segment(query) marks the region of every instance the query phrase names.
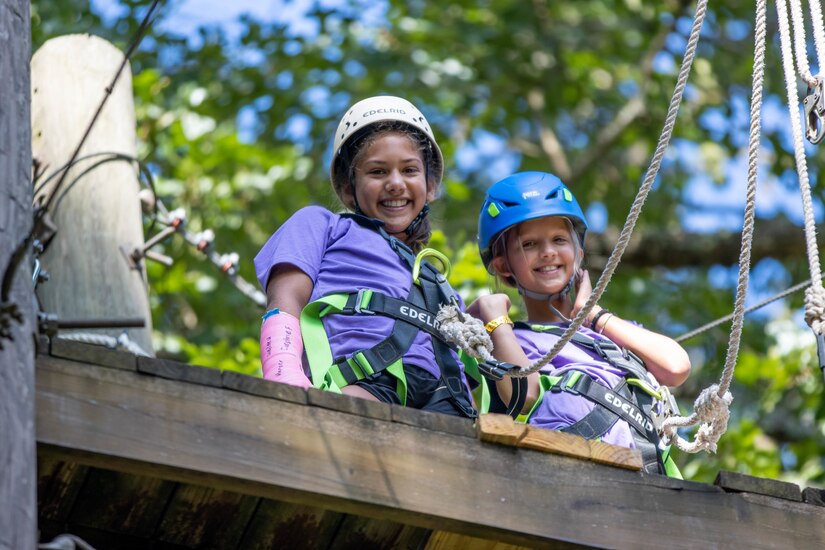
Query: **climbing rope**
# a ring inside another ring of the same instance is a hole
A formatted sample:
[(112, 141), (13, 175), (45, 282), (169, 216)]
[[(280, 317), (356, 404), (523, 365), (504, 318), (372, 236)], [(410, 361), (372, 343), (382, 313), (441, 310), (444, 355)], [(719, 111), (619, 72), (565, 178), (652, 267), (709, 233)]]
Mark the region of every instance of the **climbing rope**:
[[(732, 324), (725, 364), (720, 382), (703, 390), (695, 401), (692, 414), (686, 417), (680, 416), (669, 417), (662, 423), (663, 441), (689, 453), (702, 451), (715, 452), (719, 438), (726, 431), (729, 418), (729, 406), (733, 398), (729, 391), (738, 355), (745, 311), (745, 301), (748, 284), (755, 211), (759, 145), (761, 130), (761, 113), (764, 72), (766, 23), (766, 0), (757, 0), (755, 23), (755, 42), (748, 154), (748, 177), (744, 218), (739, 261), (739, 273)], [(677, 429), (694, 426), (700, 425), (693, 442), (688, 442), (677, 433)]]
[(127, 351), (135, 355), (140, 356), (153, 357), (144, 350), (135, 342), (130, 339), (125, 331), (116, 337), (106, 335), (78, 332), (60, 332), (59, 339), (75, 341), (96, 345), (104, 346), (110, 349), (121, 350)]
[(699, 0), (697, 6), (690, 35), (662, 132), (657, 143), (657, 147), (642, 184), (633, 203), (616, 245), (591, 295), (554, 347), (542, 358), (528, 366), (511, 372), (510, 376), (525, 377), (546, 365), (560, 352), (578, 330), (593, 307), (601, 297), (612, 277), (630, 240), (634, 228), (648, 194), (658, 173), (671, 137), (696, 50), (703, 21), (706, 14), (707, 0)]

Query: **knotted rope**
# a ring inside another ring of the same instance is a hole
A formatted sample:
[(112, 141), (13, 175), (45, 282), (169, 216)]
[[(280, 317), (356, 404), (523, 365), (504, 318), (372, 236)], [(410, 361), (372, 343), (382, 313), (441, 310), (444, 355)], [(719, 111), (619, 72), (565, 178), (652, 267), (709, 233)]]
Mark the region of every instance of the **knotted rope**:
[(492, 355), (493, 345), (492, 341), (482, 322), (474, 317), (462, 313), (456, 305), (445, 305), (440, 308), (435, 320), (439, 325), (439, 330), (447, 341), (456, 345), (474, 358), (485, 361), (494, 360)]
[[(764, 70), (766, 23), (766, 0), (757, 0), (755, 28), (755, 46), (748, 157), (748, 179), (739, 263), (739, 275), (731, 331), (724, 369), (719, 383), (704, 389), (694, 403), (694, 412), (687, 417), (673, 416), (666, 419), (662, 427), (662, 439), (667, 444), (673, 444), (682, 451), (693, 453), (701, 451), (715, 452), (719, 438), (726, 432), (729, 416), (729, 406), (733, 398), (729, 390), (738, 354), (745, 311), (745, 299), (747, 291), (754, 224), (759, 144), (761, 128), (761, 113)], [(678, 435), (677, 429), (694, 426), (700, 424), (693, 442), (689, 442)]]

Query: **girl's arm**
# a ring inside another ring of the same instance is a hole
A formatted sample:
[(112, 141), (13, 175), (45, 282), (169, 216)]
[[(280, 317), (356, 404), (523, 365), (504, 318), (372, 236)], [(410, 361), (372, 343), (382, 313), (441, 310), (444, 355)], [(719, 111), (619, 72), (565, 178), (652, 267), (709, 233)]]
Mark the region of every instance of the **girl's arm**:
[[(603, 309), (596, 305), (591, 311), (585, 323), (589, 328), (594, 318), (598, 325), (590, 328), (605, 336), (618, 345), (632, 351), (644, 361), (647, 368), (661, 384), (668, 386), (679, 386), (688, 378), (691, 367), (687, 352), (674, 340), (668, 337), (648, 330), (640, 326), (622, 319), (611, 312), (600, 313)], [(573, 311), (574, 316), (582, 308), (592, 292), (588, 273), (583, 270)]]
[(263, 377), (266, 379), (297, 386), (307, 389), (311, 384), (302, 366), (302, 357), (304, 348), (300, 330), (299, 317), (304, 306), (308, 303), (313, 287), (312, 281), (302, 270), (290, 265), (282, 265), (274, 269), (267, 284), (267, 304), (268, 312), (261, 326), (261, 356)]
[[(494, 357), (500, 361), (508, 362), (523, 367), (529, 366), (530, 362), (517, 339), (512, 326), (508, 324), (501, 324), (490, 333), (494, 346)], [(467, 308), (467, 312), (487, 324), (489, 321), (508, 314), (511, 305), (509, 297), (505, 294), (493, 294), (480, 297)], [(528, 375), (528, 394), (521, 412), (529, 412), (539, 395), (539, 376), (537, 372)], [(501, 399), (505, 404), (509, 404), (512, 394), (512, 382), (510, 377), (505, 377), (496, 383), (496, 388)]]
[(627, 321), (611, 313), (607, 313), (600, 316), (594, 329), (608, 338), (618, 345), (630, 350), (637, 355), (644, 361), (648, 371), (652, 373), (659, 383), (668, 386), (677, 386), (682, 384), (688, 377), (691, 367), (688, 355), (681, 345), (669, 337), (653, 332), (633, 323)]

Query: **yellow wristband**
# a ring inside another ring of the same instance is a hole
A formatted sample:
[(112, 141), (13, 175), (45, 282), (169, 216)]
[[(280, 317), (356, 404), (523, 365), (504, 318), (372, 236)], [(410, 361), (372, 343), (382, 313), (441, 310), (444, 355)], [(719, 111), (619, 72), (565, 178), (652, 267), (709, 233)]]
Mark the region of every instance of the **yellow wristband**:
[(492, 333), (495, 329), (503, 324), (508, 324), (514, 327), (514, 324), (508, 315), (504, 315), (491, 320), (487, 323), (484, 328), (488, 333)]

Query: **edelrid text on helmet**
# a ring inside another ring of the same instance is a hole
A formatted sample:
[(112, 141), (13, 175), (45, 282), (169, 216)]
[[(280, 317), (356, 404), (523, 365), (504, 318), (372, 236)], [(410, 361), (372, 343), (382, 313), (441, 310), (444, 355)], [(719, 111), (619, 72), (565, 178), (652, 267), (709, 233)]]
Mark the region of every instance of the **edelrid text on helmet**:
[(492, 257), (491, 245), (502, 232), (522, 222), (533, 219), (552, 216), (562, 216), (570, 219), (583, 247), (587, 224), (584, 215), (574, 196), (557, 176), (547, 173), (534, 171), (517, 173), (495, 183), (488, 189), (479, 215), (478, 242), (479, 252), (484, 265), (488, 270)]
[(440, 186), (443, 175), (443, 156), (425, 116), (411, 103), (405, 99), (393, 96), (374, 96), (358, 102), (347, 111), (339, 123), (333, 141), (333, 155), (330, 165), (330, 178), (334, 191), (340, 196), (340, 191), (346, 183), (340, 171), (336, 173), (336, 164), (342, 158), (342, 149), (357, 135), (360, 139), (364, 134), (364, 129), (379, 123), (387, 121), (394, 121), (401, 122), (421, 132), (430, 143), (431, 155), (432, 159), (428, 167), (436, 187)]

